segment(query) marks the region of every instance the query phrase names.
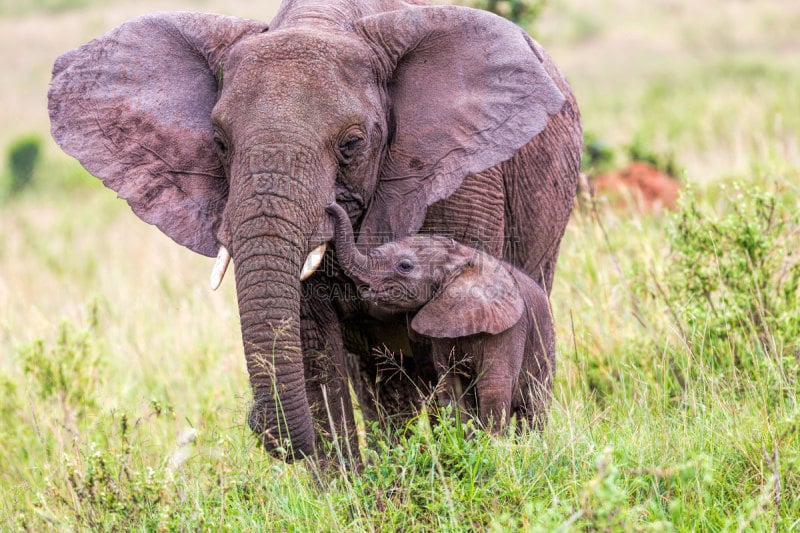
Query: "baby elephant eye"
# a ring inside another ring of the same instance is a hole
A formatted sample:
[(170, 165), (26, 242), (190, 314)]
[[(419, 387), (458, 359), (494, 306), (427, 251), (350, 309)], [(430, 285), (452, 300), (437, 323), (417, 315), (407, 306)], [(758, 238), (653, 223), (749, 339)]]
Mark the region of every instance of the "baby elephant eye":
[(404, 259), (397, 263), (396, 267), (399, 272), (403, 274), (410, 273), (414, 269), (414, 265), (412, 261), (408, 259)]
[(228, 148), (226, 144), (220, 137), (215, 135), (214, 138), (214, 142), (215, 148), (219, 156), (223, 158), (227, 156)]

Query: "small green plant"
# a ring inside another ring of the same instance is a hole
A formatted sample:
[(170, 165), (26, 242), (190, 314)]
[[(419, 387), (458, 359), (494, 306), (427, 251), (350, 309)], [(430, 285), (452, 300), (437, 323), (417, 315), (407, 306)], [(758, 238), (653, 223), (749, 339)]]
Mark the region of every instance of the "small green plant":
[(48, 348), (43, 339), (38, 339), (18, 350), (24, 373), (32, 379), (39, 397), (43, 401), (58, 400), (66, 415), (79, 415), (87, 410), (96, 406), (95, 391), (100, 378), (98, 370), (102, 363), (99, 350), (90, 330), (78, 330), (69, 323), (65, 322), (60, 325), (59, 334), (54, 346)]
[[(11, 435), (18, 432), (14, 426), (17, 421), (17, 413), (21, 406), (18, 397), (18, 385), (4, 375), (0, 375), (0, 440), (8, 447), (11, 443)], [(0, 458), (5, 458), (1, 453)]]
[(60, 529), (83, 529), (111, 531), (128, 531), (138, 525), (147, 529), (163, 531), (171, 529), (166, 523), (172, 518), (170, 511), (172, 480), (169, 467), (164, 463), (156, 466), (142, 465), (136, 447), (144, 444), (136, 432), (153, 417), (131, 421), (126, 413), (117, 413), (115, 423), (100, 441), (80, 442), (76, 439), (72, 450), (59, 458), (58, 476), (47, 476), (45, 491), (37, 496), (34, 513), (22, 514), (20, 526), (27, 530), (34, 530), (41, 519), (52, 525), (57, 522), (47, 514), (53, 502), (58, 502), (69, 511), (58, 523)]
[(464, 3), (470, 7), (486, 10), (501, 16), (521, 25), (528, 25), (534, 22), (539, 16), (547, 0), (470, 0)]
[(86, 525), (93, 529), (100, 528), (125, 529), (124, 524), (137, 522), (145, 516), (154, 514), (153, 509), (164, 497), (168, 480), (164, 469), (136, 468), (131, 462), (131, 446), (128, 431), (128, 419), (123, 415), (120, 424), (121, 446), (102, 450), (96, 444), (90, 444), (79, 451), (76, 457), (66, 457), (68, 471), (67, 476), (67, 492), (70, 497), (64, 500), (73, 502), (73, 509), (77, 523)]
[(649, 148), (641, 138), (636, 138), (631, 144), (626, 147), (627, 154), (630, 161), (639, 161), (648, 163), (662, 172), (673, 177), (678, 177), (679, 173), (679, 168), (672, 154), (663, 155), (656, 152)]
[(17, 194), (27, 188), (32, 184), (34, 171), (40, 162), (42, 140), (36, 135), (28, 135), (18, 139), (9, 147), (7, 157), (10, 174), (9, 193), (13, 195)]
[(584, 135), (582, 165), (582, 169), (586, 172), (593, 175), (608, 171), (612, 169), (615, 161), (615, 154), (613, 149), (609, 146), (598, 136), (591, 132), (585, 132)]
[[(604, 142), (604, 140), (594, 133), (586, 131), (584, 135), (582, 163), (582, 170), (592, 175), (596, 175), (613, 170), (615, 164), (616, 154), (614, 149)], [(644, 162), (673, 177), (677, 177), (679, 173), (679, 168), (672, 154), (661, 154), (649, 147), (647, 143), (640, 137), (636, 137), (624, 150), (624, 154), (630, 162)]]

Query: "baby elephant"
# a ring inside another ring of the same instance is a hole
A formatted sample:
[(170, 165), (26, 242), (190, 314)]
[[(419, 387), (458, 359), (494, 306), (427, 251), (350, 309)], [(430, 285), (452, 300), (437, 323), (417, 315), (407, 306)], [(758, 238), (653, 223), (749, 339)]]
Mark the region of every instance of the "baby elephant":
[[(367, 301), (375, 315), (416, 312), (410, 324), (412, 330), (430, 340), (434, 362), (440, 385), (437, 397), (440, 403), (455, 403), (463, 408), (465, 402), (477, 410), (481, 422), (496, 432), (503, 428), (511, 415), (516, 414), (519, 421), (541, 428), (546, 420), (555, 361), (553, 324), (545, 291), (524, 272), (487, 254), (440, 236), (416, 235), (385, 244), (364, 255), (355, 248), (350, 218), (339, 204), (332, 204), (326, 209), (334, 218), (336, 254), (341, 267), (359, 286), (361, 296)], [(467, 376), (467, 387), (462, 389), (460, 375)]]

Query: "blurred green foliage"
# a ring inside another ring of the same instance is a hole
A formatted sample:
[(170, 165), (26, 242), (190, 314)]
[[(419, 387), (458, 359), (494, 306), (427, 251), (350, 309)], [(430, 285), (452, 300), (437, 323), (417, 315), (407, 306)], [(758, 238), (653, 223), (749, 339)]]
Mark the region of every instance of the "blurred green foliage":
[(18, 139), (11, 143), (7, 151), (8, 168), (10, 173), (8, 187), (8, 193), (11, 195), (16, 195), (32, 185), (34, 172), (41, 161), (42, 143), (41, 138), (35, 134), (29, 134)]
[(55, 13), (75, 9), (80, 9), (85, 7), (98, 0), (26, 0), (22, 1), (16, 0), (0, 0), (0, 15), (10, 16), (15, 16), (24, 15), (32, 13)]
[[(590, 131), (584, 132), (582, 170), (593, 176), (613, 170), (617, 162), (617, 152), (602, 138)], [(646, 162), (667, 175), (677, 178), (680, 173), (680, 169), (672, 153), (664, 154), (658, 151), (641, 138), (637, 137), (631, 143), (624, 147), (623, 152), (629, 162)]]
[(616, 159), (614, 150), (602, 139), (592, 132), (584, 132), (582, 169), (589, 174), (594, 175), (611, 170), (612, 169)]
[(679, 168), (672, 153), (665, 155), (657, 152), (646, 144), (642, 139), (636, 138), (633, 142), (626, 147), (627, 154), (630, 161), (638, 161), (648, 163), (662, 172), (670, 176), (677, 178), (679, 174)]
[(102, 362), (100, 351), (90, 329), (78, 330), (68, 323), (62, 322), (59, 329), (59, 334), (54, 346), (48, 347), (43, 339), (38, 339), (19, 349), (23, 372), (32, 379), (35, 385), (30, 392), (37, 391), (40, 401), (53, 403), (62, 407), (67, 415), (82, 415), (89, 409), (96, 407), (94, 392), (97, 386)]
[(525, 26), (532, 24), (539, 16), (542, 10), (546, 4), (548, 0), (466, 0), (463, 4), (471, 7), (486, 10), (501, 16), (518, 24)]

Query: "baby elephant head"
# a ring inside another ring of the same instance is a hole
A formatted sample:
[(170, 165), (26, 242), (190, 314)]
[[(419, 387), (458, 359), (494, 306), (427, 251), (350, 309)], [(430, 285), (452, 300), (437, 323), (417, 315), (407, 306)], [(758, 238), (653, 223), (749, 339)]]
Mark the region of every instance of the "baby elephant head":
[(508, 329), (519, 321), (524, 311), (524, 303), (510, 267), (493, 257), (444, 237), (429, 235), (415, 235), (382, 245), (365, 256), (355, 247), (351, 223), (347, 213), (337, 204), (332, 204), (326, 209), (335, 219), (335, 242), (337, 258), (345, 273), (361, 285), (360, 295), (382, 313), (418, 312), (411, 323), (412, 329), (423, 335), (440, 338), (454, 338), (481, 333), (497, 334)]

